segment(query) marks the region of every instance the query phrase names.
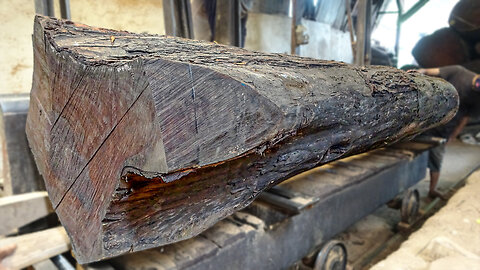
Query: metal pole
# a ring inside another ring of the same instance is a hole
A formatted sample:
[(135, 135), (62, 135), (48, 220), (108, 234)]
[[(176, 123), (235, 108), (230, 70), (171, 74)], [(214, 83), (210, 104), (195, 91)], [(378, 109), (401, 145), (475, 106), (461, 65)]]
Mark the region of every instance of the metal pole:
[(70, 1), (68, 0), (59, 0), (61, 16), (62, 20), (63, 19), (71, 20), (70, 5)]
[(47, 5), (48, 12), (47, 14), (48, 16), (53, 17), (55, 16), (54, 11), (54, 5), (53, 0), (48, 0), (46, 1)]
[(193, 28), (192, 18), (191, 5), (190, 0), (180, 0), (181, 4), (181, 10), (182, 14), (181, 15), (183, 32), (185, 33), (185, 37), (190, 39), (194, 39)]
[(240, 0), (229, 0), (230, 2), (230, 9), (229, 7), (230, 16), (229, 16), (231, 21), (230, 24), (230, 44), (234, 46), (240, 47), (242, 43), (241, 38), (242, 40), (241, 29), (241, 21), (240, 8), (241, 10), (240, 4)]
[(401, 29), (403, 11), (403, 7), (402, 0), (396, 0), (398, 13), (397, 18), (396, 35), (395, 48), (395, 55), (397, 64), (398, 64), (399, 50), (400, 35)]
[(64, 256), (60, 254), (61, 255), (57, 255), (51, 258), (51, 260), (54, 264), (59, 270), (75, 270), (75, 266), (74, 268), (70, 263)]
[(401, 15), (401, 21), (402, 23), (409, 19), (412, 16), (426, 4), (427, 4), (429, 0), (420, 0), (414, 4), (410, 9)]
[(163, 0), (163, 7), (165, 26), (165, 30), (167, 35), (176, 36), (193, 39), (194, 38), (193, 34), (192, 19), (190, 1), (188, 0)]
[(54, 17), (54, 7), (53, 0), (35, 0), (35, 12), (42, 15), (52, 17)]

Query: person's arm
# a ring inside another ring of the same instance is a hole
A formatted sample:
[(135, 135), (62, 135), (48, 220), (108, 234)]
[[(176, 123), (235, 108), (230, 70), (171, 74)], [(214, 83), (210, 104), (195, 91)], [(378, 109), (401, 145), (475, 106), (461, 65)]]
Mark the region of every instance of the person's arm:
[(11, 255), (16, 249), (16, 245), (15, 244), (11, 244), (6, 246), (0, 247), (0, 270), (7, 270), (7, 268), (6, 267), (2, 265), (2, 260), (7, 257)]
[(426, 75), (439, 77), (440, 75), (440, 68), (430, 68), (426, 69), (418, 69), (417, 72), (421, 73)]
[(451, 65), (449, 66), (445, 66), (437, 68), (419, 69), (417, 72), (427, 75), (432, 76), (440, 77), (450, 82), (456, 87), (459, 86), (454, 83), (463, 83), (462, 87), (470, 87), (470, 83), (475, 74), (467, 69), (459, 65)]
[(458, 124), (455, 128), (451, 135), (450, 136), (448, 140), (448, 142), (454, 141), (466, 125), (468, 123), (469, 117), (467, 116), (463, 116), (465, 117), (462, 117)]

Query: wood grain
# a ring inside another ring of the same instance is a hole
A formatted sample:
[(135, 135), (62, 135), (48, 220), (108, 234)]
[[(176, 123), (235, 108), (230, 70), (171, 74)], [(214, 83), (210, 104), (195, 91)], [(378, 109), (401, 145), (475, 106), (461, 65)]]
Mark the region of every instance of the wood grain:
[(72, 241), (77, 260), (82, 263), (167, 244), (195, 236), (226, 216), (248, 205), (261, 191), (294, 175), (324, 163), (390, 143), (448, 121), (457, 111), (458, 99), (455, 89), (445, 81), (386, 67), (356, 67), (342, 63), (276, 54), (266, 54), (205, 42), (95, 28), (67, 21), (36, 17), (33, 38), (35, 60), (31, 101), (26, 131), (37, 165), (45, 180), (49, 196)]

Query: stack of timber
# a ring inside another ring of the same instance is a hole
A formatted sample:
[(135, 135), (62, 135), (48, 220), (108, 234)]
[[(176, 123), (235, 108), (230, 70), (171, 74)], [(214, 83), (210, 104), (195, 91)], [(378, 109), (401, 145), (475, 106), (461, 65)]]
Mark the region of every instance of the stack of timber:
[(424, 68), (430, 68), (451, 65), (461, 65), (477, 73), (480, 73), (480, 1), (474, 0), (461, 0), (455, 6), (451, 12), (449, 19), (449, 27), (440, 29), (430, 35), (419, 40), (412, 51), (412, 53), (419, 65)]
[(95, 28), (71, 22), (36, 16), (34, 27), (34, 75), (26, 132), (37, 165), (45, 180), (50, 199), (71, 240), (77, 261), (83, 263), (175, 242), (195, 236), (225, 217), (247, 206), (264, 190), (296, 174), (328, 162), (390, 143), (449, 121), (457, 111), (458, 97), (454, 88), (445, 81), (418, 74), (410, 74), (388, 67), (356, 67), (342, 63), (275, 54), (259, 53), (212, 43)]

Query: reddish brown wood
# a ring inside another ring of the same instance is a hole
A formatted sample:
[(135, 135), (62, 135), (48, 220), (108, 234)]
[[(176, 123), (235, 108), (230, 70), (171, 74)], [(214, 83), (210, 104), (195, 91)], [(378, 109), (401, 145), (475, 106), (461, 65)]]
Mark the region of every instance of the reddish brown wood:
[(447, 121), (454, 115), (458, 104), (458, 97), (453, 87), (445, 81), (418, 74), (410, 74), (388, 67), (356, 67), (342, 63), (275, 54), (266, 54), (210, 43), (160, 36), (141, 35), (98, 28), (36, 16), (33, 40), (35, 61), (31, 101), (26, 131), (37, 165), (45, 180), (49, 196), (62, 223), (70, 236), (77, 260), (82, 263), (179, 241), (196, 235), (226, 216), (248, 205), (261, 191), (298, 173), (336, 159), (385, 145)]

